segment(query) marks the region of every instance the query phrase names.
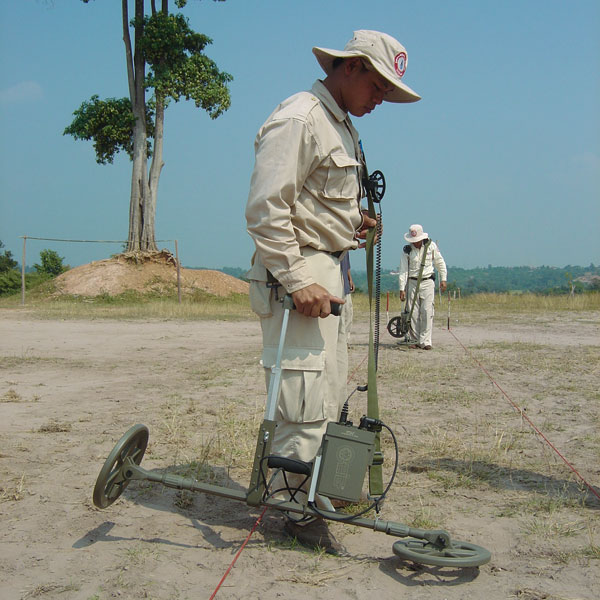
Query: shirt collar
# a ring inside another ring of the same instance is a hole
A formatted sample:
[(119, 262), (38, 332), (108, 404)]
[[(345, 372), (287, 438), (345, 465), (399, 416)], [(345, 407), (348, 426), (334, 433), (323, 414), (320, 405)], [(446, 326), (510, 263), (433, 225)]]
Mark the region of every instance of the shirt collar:
[(338, 121), (342, 122), (348, 117), (347, 112), (343, 111), (339, 106), (327, 88), (321, 80), (318, 80), (314, 83), (311, 92), (319, 99)]

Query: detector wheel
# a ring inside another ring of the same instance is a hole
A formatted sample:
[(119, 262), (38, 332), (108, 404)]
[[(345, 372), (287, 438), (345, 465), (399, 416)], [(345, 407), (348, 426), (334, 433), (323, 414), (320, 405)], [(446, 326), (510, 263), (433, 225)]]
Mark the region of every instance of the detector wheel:
[(93, 493), (93, 503), (99, 508), (106, 508), (118, 499), (130, 481), (123, 469), (125, 463), (129, 459), (139, 466), (144, 455), (148, 443), (149, 431), (145, 425), (137, 424), (130, 428), (117, 443), (106, 460), (98, 476)]

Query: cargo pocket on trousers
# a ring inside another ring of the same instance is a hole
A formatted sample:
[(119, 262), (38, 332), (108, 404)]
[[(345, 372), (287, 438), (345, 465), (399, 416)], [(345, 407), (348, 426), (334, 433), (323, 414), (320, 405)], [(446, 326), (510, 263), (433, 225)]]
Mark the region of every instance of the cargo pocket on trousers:
[(259, 317), (272, 317), (272, 312), (270, 304), (271, 292), (271, 288), (268, 288), (265, 281), (250, 280), (249, 296), (251, 308)]
[[(327, 389), (324, 354), (322, 350), (301, 348), (288, 348), (283, 351), (281, 366), (282, 370), (281, 379), (281, 391), (276, 413), (279, 419), (289, 422), (298, 423), (308, 423), (324, 420)], [(263, 352), (262, 363), (265, 368), (270, 369), (275, 363), (277, 348), (265, 348)]]

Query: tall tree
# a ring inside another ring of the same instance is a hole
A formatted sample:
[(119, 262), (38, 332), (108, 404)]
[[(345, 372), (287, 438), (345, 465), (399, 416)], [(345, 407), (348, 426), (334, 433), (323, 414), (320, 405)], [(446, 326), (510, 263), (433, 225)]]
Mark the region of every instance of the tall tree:
[[(63, 132), (77, 139), (93, 140), (97, 163), (103, 164), (112, 163), (116, 152), (126, 151), (132, 160), (128, 241), (127, 250), (153, 251), (157, 249), (155, 238), (155, 216), (159, 179), (163, 164), (163, 147), (165, 110), (170, 100), (178, 101), (182, 98), (194, 101), (197, 107), (206, 110), (213, 120), (230, 107), (230, 95), (228, 85), (233, 76), (219, 70), (216, 64), (204, 54), (205, 47), (213, 42), (210, 38), (191, 29), (187, 19), (181, 14), (169, 14), (169, 0), (161, 0), (161, 9), (157, 12), (155, 0), (150, 0), (150, 15), (145, 14), (145, 0), (134, 0), (134, 17), (130, 21), (128, 0), (121, 0), (121, 12), (129, 91), (129, 98), (101, 100), (96, 94), (86, 101), (74, 112), (74, 120)], [(175, 0), (176, 7), (183, 8), (188, 0)], [(154, 90), (151, 99), (146, 99), (146, 90)], [(133, 29), (133, 45), (129, 30)]]

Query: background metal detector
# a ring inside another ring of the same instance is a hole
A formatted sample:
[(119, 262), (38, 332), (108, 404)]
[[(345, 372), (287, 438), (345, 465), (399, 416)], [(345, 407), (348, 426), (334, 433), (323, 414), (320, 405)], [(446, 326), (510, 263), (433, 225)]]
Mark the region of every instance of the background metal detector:
[[(358, 427), (347, 421), (347, 405), (343, 411), (339, 422), (329, 424), (319, 452), (313, 464), (271, 455), (271, 447), (276, 426), (275, 415), (281, 380), (281, 358), (292, 302), (288, 295), (284, 299), (284, 315), (276, 363), (272, 370), (264, 419), (259, 431), (249, 487), (246, 492), (209, 484), (167, 473), (161, 474), (145, 470), (140, 465), (148, 443), (149, 431), (145, 425), (137, 424), (127, 431), (117, 443), (102, 467), (93, 490), (93, 502), (99, 508), (106, 508), (118, 499), (132, 480), (156, 482), (170, 488), (206, 493), (244, 502), (250, 506), (264, 506), (296, 515), (301, 519), (320, 516), (326, 519), (374, 530), (399, 538), (392, 546), (393, 552), (403, 559), (434, 566), (475, 567), (487, 563), (491, 557), (490, 551), (477, 545), (452, 539), (445, 530), (425, 530), (378, 518), (379, 503), (391, 486), (393, 475), (382, 496), (374, 499), (374, 504), (354, 516), (318, 508), (315, 501), (316, 494), (353, 501), (359, 498), (367, 467), (373, 462), (375, 433), (383, 427), (393, 434), (386, 425), (374, 419), (363, 417)], [(309, 494), (297, 494), (299, 489), (289, 489), (291, 499), (285, 502), (275, 497), (267, 478), (270, 471), (304, 475), (306, 484), (310, 478)], [(375, 507), (378, 516), (374, 519), (360, 516)]]

